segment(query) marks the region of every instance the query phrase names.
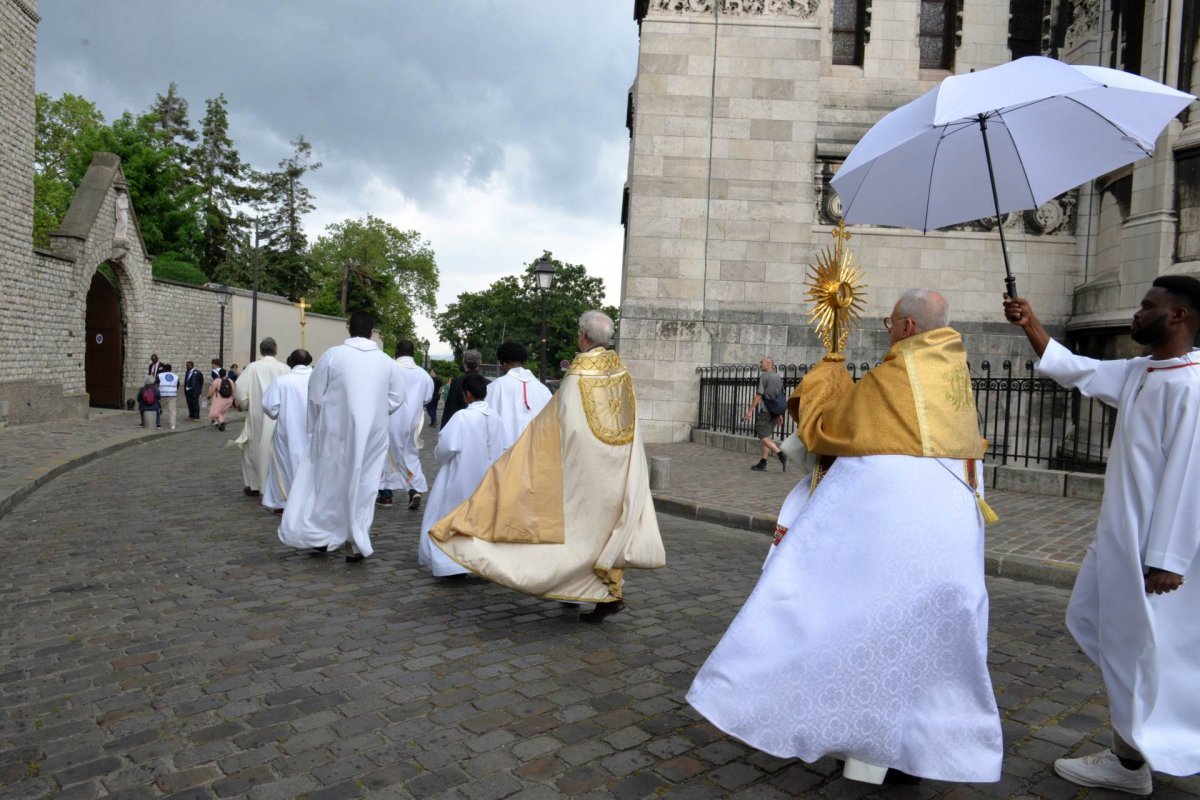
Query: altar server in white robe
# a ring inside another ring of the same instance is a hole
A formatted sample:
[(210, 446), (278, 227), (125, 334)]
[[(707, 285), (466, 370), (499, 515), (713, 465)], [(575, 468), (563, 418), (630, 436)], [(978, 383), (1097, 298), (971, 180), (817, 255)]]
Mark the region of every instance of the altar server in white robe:
[(380, 478), (388, 446), (388, 417), (404, 406), (404, 383), (398, 367), (371, 338), (375, 322), (369, 313), (354, 312), (348, 322), (350, 338), (325, 352), (314, 368), (309, 383), (308, 400), (310, 444), (295, 477), (279, 530), (280, 540), (293, 547), (328, 553), (348, 543), (347, 562), (354, 563), (373, 554), (370, 536)]
[(506, 450), (514, 444), (529, 423), (551, 399), (551, 393), (524, 364), (528, 357), (527, 349), (518, 343), (504, 342), (497, 350), (497, 361), (505, 372), (488, 386), (488, 405), (499, 418), (502, 431), (502, 450)]
[(262, 408), (265, 415), (276, 422), (272, 440), (272, 453), (266, 482), (263, 491), (263, 505), (278, 514), (282, 514), (298, 465), (307, 451), (309, 438), (307, 404), (308, 384), (311, 373), (312, 356), (307, 350), (297, 349), (288, 356), (287, 363), (291, 371), (275, 379), (263, 395)]
[(1040, 358), (1039, 372), (1117, 409), (1096, 535), (1083, 560), (1068, 607), (1067, 626), (1085, 654), (1100, 667), (1106, 684), (1113, 737), (1110, 750), (1055, 762), (1056, 773), (1077, 784), (1147, 795), (1153, 791), (1151, 770), (1179, 776), (1200, 773), (1200, 367), (1200, 352), (1192, 349), (1200, 321), (1200, 280), (1172, 274), (1155, 279), (1131, 322), (1132, 340), (1148, 347), (1151, 355), (1125, 360), (1100, 361), (1075, 355), (1049, 337), (1025, 299), (1005, 300), (1006, 318), (1023, 329)]
[(798, 506), (748, 600), (696, 677), (686, 699), (719, 729), (775, 756), (813, 761), (828, 756), (845, 760), (844, 776), (865, 782), (882, 783), (890, 772), (947, 781), (993, 782), (1001, 778), (1002, 729), (986, 663), (988, 606), (983, 564), (983, 503), (978, 484), (983, 453), (962, 337), (948, 326), (947, 302), (935, 292), (912, 289), (903, 295), (886, 322), (892, 345), (883, 362), (854, 384), (840, 360), (825, 360), (808, 373), (788, 405), (806, 449), (826, 458), (816, 465), (819, 482), (805, 500), (803, 489), (792, 501)]
[(242, 431), (234, 442), (241, 450), (244, 494), (251, 497), (259, 497), (266, 482), (271, 453), (275, 421), (265, 415), (262, 408), (262, 398), (269, 385), (278, 377), (288, 372), (290, 368), (276, 359), (277, 347), (275, 340), (269, 337), (262, 340), (259, 350), (262, 357), (246, 366), (236, 382), (234, 401), (237, 407), (247, 413)]
[(468, 373), (461, 382), (468, 406), (457, 413), (440, 433), (434, 455), (439, 467), (424, 515), (419, 542), (418, 557), (420, 565), (430, 569), (434, 577), (450, 577), (467, 574), (469, 570), (461, 566), (431, 541), (429, 531), (437, 522), (471, 496), (491, 466), (503, 452), (501, 422), (489, 403), (491, 384), (479, 373)]
[(401, 339), (396, 346), (396, 363), (404, 380), (405, 402), (403, 408), (391, 416), (389, 423), (389, 448), (377, 504), (386, 506), (392, 505), (394, 490), (407, 491), (409, 510), (420, 509), (422, 497), (429, 489), (420, 463), (421, 433), (425, 418), (424, 412), (433, 395), (433, 380), (427, 372), (415, 363), (413, 342)]

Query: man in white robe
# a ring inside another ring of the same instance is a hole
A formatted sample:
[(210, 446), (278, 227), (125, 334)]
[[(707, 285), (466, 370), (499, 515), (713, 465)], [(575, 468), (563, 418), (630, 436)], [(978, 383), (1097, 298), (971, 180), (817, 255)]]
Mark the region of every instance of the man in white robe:
[(408, 492), (408, 509), (415, 510), (420, 508), (423, 494), (429, 490), (420, 462), (420, 434), (424, 423), (425, 407), (431, 400), (433, 392), (433, 380), (425, 370), (416, 364), (413, 356), (416, 349), (410, 340), (400, 340), (396, 347), (396, 362), (404, 382), (405, 401), (403, 408), (392, 415), (389, 421), (389, 446), (377, 504), (385, 506), (393, 505), (393, 492), (398, 489)]
[(914, 776), (956, 782), (993, 782), (1001, 779), (1002, 729), (987, 667), (988, 599), (984, 581), (982, 500), (977, 487), (983, 453), (962, 337), (948, 326), (947, 302), (934, 291), (912, 290), (904, 293), (885, 322), (892, 345), (883, 362), (854, 384), (841, 361), (830, 357), (810, 371), (788, 404), (804, 446), (825, 459), (817, 465), (819, 481), (805, 502), (801, 489), (796, 503), (753, 592), (696, 677), (686, 699), (722, 731), (774, 756), (812, 761), (828, 756), (845, 760), (844, 776), (871, 784)]
[(1171, 274), (1154, 279), (1131, 323), (1133, 341), (1148, 347), (1151, 355), (1126, 360), (1100, 361), (1075, 355), (1050, 338), (1025, 299), (1005, 300), (1006, 318), (1022, 327), (1041, 360), (1037, 368), (1044, 375), (1118, 409), (1096, 535), (1086, 553), (1068, 607), (1067, 626), (1085, 654), (1101, 668), (1107, 690), (1113, 742), (1111, 750), (1055, 762), (1056, 773), (1073, 783), (1149, 796), (1153, 790), (1152, 770), (1179, 776), (1200, 773), (1200, 552), (1200, 352), (1192, 349), (1200, 323), (1200, 280)]
[(616, 352), (606, 347), (614, 332), (614, 321), (596, 309), (580, 317), (578, 336), (579, 349), (557, 393), (508, 450), (493, 465), (472, 496), (429, 530), (437, 546), (461, 565), (494, 582), (534, 596), (573, 603), (596, 602), (595, 608), (579, 615), (582, 622), (598, 623), (624, 609), (624, 570), (664, 567), (665, 553), (650, 492), (645, 455), (637, 425), (636, 403), (632, 379)]
[(350, 548), (346, 561), (353, 564), (373, 554), (370, 535), (379, 483), (388, 446), (388, 417), (404, 405), (404, 383), (398, 367), (371, 339), (375, 321), (368, 313), (356, 312), (349, 318), (350, 339), (324, 352), (310, 376), (308, 396), (310, 443), (294, 480), (279, 530), (280, 541), (297, 548), (329, 553), (347, 542)]
[(488, 405), (499, 418), (502, 432), (501, 441), (503, 451), (513, 445), (529, 423), (551, 399), (551, 392), (523, 365), (529, 356), (522, 345), (506, 341), (497, 348), (497, 359), (504, 373), (488, 386)]
[(286, 359), (291, 371), (275, 379), (263, 395), (262, 408), (265, 415), (276, 422), (272, 440), (272, 453), (266, 482), (263, 489), (263, 506), (281, 515), (298, 466), (309, 447), (307, 400), (312, 357), (307, 350), (297, 349)]
[(488, 402), (491, 386), (481, 374), (474, 372), (465, 376), (462, 385), (467, 404), (441, 431), (434, 454), (439, 467), (424, 515), (419, 542), (418, 557), (420, 565), (429, 569), (435, 577), (444, 578), (468, 574), (469, 570), (457, 563), (430, 540), (429, 531), (439, 520), (471, 496), (490, 467), (503, 452), (500, 421)]
[(277, 345), (273, 338), (267, 337), (260, 344), (261, 358), (247, 366), (236, 383), (234, 401), (238, 408), (247, 412), (242, 431), (235, 442), (241, 450), (244, 494), (251, 497), (259, 497), (267, 479), (275, 422), (264, 414), (262, 407), (262, 398), (269, 385), (278, 377), (288, 372), (290, 368), (276, 359)]

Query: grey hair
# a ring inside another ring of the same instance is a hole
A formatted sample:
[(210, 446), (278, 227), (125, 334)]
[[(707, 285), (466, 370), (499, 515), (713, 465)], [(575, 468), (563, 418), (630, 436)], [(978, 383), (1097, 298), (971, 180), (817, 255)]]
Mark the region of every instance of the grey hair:
[(592, 344), (606, 346), (610, 344), (614, 333), (615, 324), (609, 316), (598, 310), (588, 310), (579, 318), (579, 332)]
[(942, 295), (932, 290), (919, 288), (908, 290), (901, 294), (896, 306), (898, 316), (911, 318), (920, 330), (925, 331), (948, 326), (949, 322), (949, 304)]
[(265, 356), (274, 356), (277, 352), (277, 342), (271, 337), (267, 337), (260, 342), (260, 353)]
[(471, 349), (464, 352), (463, 357), (463, 361), (465, 365), (478, 367), (482, 362), (482, 356), (479, 350)]

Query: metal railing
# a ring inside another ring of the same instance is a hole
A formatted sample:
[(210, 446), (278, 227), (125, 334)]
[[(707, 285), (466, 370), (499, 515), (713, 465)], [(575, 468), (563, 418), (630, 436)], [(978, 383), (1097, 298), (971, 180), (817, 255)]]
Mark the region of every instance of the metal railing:
[[(1102, 473), (1115, 425), (1116, 412), (1112, 408), (1035, 374), (1033, 360), (1025, 360), (1022, 371), (1015, 374), (1012, 360), (1004, 360), (997, 371), (987, 359), (970, 368), (981, 431), (989, 443), (986, 459), (989, 463)], [(701, 380), (697, 428), (753, 437), (753, 420), (743, 418), (756, 393), (760, 368), (750, 365), (722, 365), (696, 368)], [(778, 365), (785, 393), (790, 395), (812, 365)], [(869, 362), (846, 363), (855, 382), (872, 368)], [(794, 422), (787, 415), (777, 435), (784, 438), (794, 431)]]

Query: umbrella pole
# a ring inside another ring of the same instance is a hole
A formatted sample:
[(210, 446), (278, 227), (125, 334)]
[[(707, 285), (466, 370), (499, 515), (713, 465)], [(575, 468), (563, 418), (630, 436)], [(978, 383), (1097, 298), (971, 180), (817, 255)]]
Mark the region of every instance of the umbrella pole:
[(1000, 210), (996, 185), (987, 134), (987, 116), (981, 114), (978, 118), (980, 123), (991, 188), (996, 212), (997, 226), (999, 231), (1006, 274), (1005, 283), (1007, 293), (1010, 298), (1017, 298), (1015, 279), (1011, 271), (1003, 223)]

